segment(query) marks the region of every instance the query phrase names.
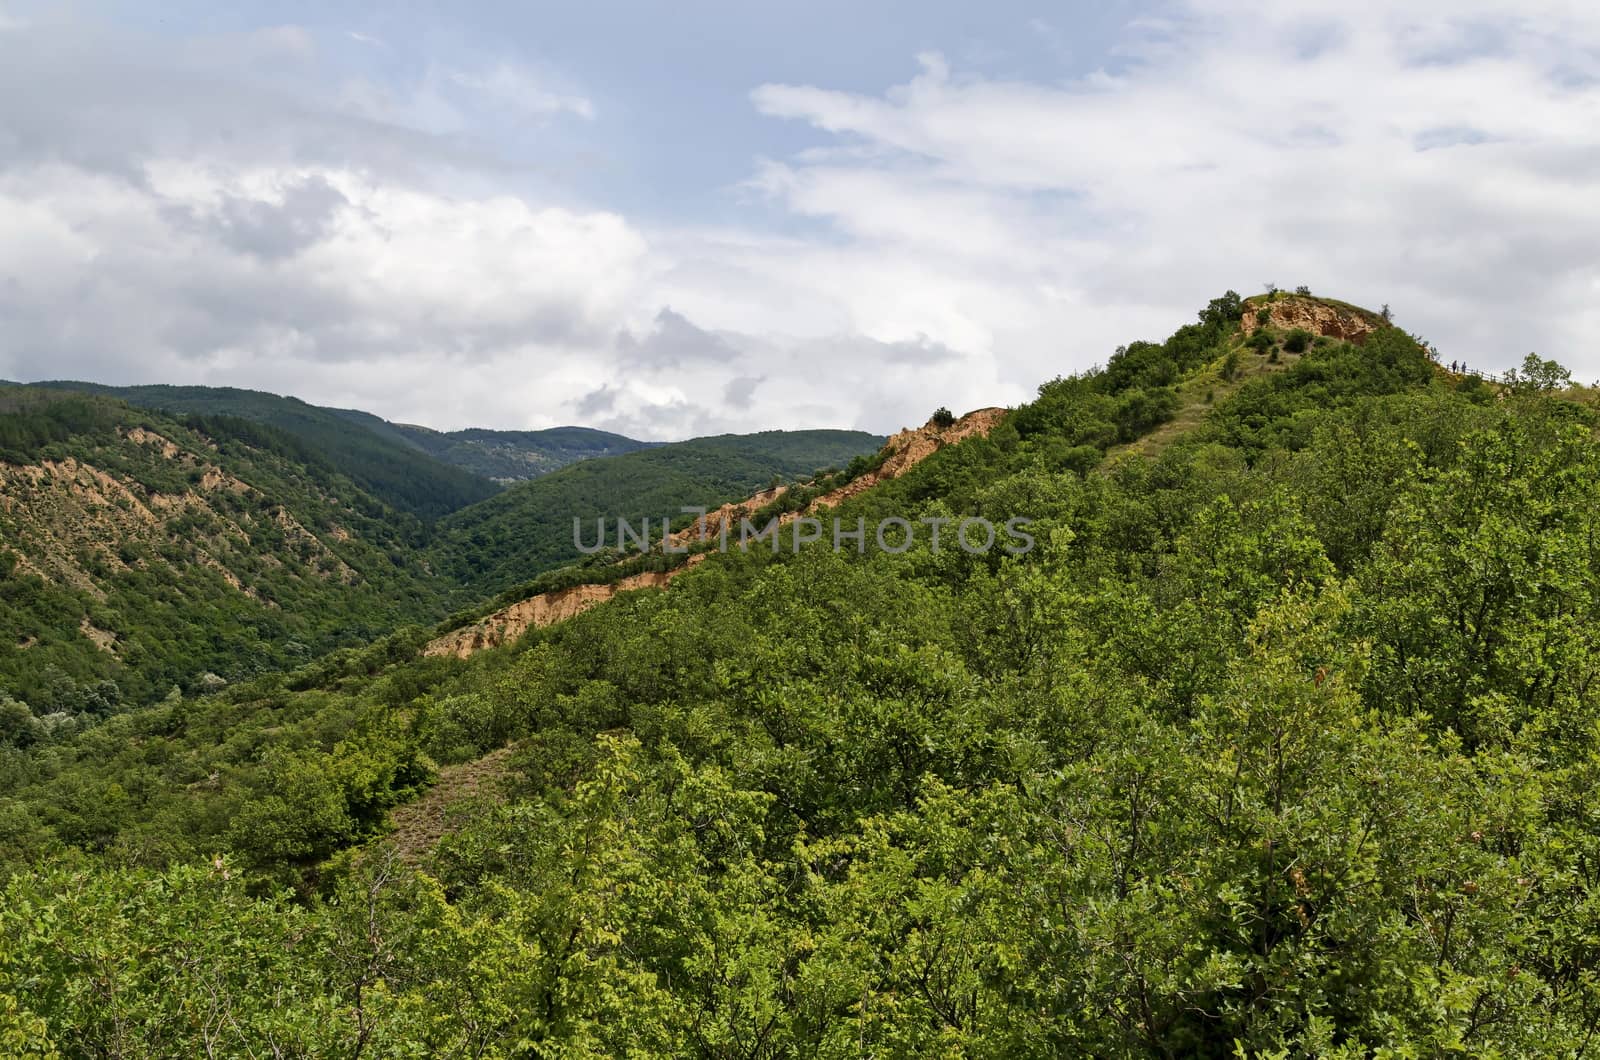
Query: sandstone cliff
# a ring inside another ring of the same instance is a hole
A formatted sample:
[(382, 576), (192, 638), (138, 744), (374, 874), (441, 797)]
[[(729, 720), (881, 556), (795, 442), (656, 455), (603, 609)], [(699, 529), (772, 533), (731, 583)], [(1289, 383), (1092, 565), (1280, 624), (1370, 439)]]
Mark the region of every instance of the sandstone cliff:
[(1383, 318), (1364, 310), (1311, 297), (1279, 293), (1275, 296), (1259, 296), (1246, 300), (1242, 328), (1247, 338), (1261, 327), (1256, 315), (1264, 308), (1268, 311), (1270, 325), (1286, 330), (1300, 328), (1312, 333), (1361, 345), (1369, 334), (1384, 326)]

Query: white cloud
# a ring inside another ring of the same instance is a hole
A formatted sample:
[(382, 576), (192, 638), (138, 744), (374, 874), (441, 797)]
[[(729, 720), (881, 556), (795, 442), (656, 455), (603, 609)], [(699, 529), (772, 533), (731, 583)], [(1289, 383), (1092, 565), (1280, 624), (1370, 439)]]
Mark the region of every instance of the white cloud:
[(1586, 6), (1537, 0), (1513, 17), (1481, 0), (1396, 11), (1366, 0), (1310, 0), (1289, 14), (1229, 0), (1203, 0), (1139, 22), (1103, 70), (1060, 84), (981, 77), (928, 53), (916, 78), (878, 95), (819, 85), (762, 85), (751, 98), (762, 114), (814, 127), (825, 145), (784, 159), (757, 161), (739, 194), (760, 196), (795, 220), (783, 234), (733, 221), (722, 227), (644, 222), (532, 183), (475, 136), (483, 122), (604, 124), (583, 91), (517, 65), (429, 66), (411, 83), (311, 77), (323, 60), (315, 39), (291, 26), (209, 46), (185, 66), (116, 42), (46, 39), (30, 26), (0, 39), (0, 374), (255, 386), (439, 426), (591, 423), (655, 438), (790, 425), (896, 429), (933, 409), (1019, 401), (1046, 378), (1100, 361), (1121, 341), (1164, 336), (1223, 288), (1295, 283), (1368, 304), (1385, 303), (1450, 356), (1503, 366), (1534, 347), (1596, 377), (1600, 360), (1587, 351), (1600, 287), (1600, 21)]
[[(1599, 17), (1589, 5), (1546, 3), (1507, 17), (1496, 4), (1406, 6), (1312, 2), (1288, 14), (1224, 0), (1191, 5), (1124, 49), (1130, 65), (1061, 85), (1006, 82), (952, 72), (939, 55), (925, 55), (917, 78), (878, 97), (802, 85), (763, 85), (752, 97), (764, 114), (806, 122), (837, 137), (841, 149), (766, 168), (759, 184), (794, 211), (825, 218), (851, 237), (851, 253), (924, 259), (962, 283), (939, 302), (969, 318), (961, 340), (1022, 364), (1036, 377), (1055, 361), (1080, 367), (1109, 349), (1101, 320), (1116, 319), (1123, 335), (1160, 335), (1221, 286), (1301, 282), (1368, 303), (1391, 302), (1407, 325), (1479, 361), (1510, 362), (1530, 343), (1596, 374), (1600, 363), (1587, 349), (1584, 317), (1600, 264), (1588, 248), (1600, 243)], [(920, 306), (931, 334), (952, 337), (960, 324)], [(1062, 311), (1095, 313), (1085, 330)]]

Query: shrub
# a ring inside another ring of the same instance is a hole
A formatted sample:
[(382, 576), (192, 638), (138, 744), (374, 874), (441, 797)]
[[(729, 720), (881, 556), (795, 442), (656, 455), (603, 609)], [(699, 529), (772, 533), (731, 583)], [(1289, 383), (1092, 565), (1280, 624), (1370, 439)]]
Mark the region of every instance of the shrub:
[(933, 413), (931, 421), (934, 426), (940, 429), (944, 429), (951, 426), (956, 422), (956, 418), (950, 410), (946, 407), (941, 406)]
[(1089, 445), (1069, 445), (1058, 439), (1046, 449), (1046, 458), (1050, 467), (1058, 471), (1069, 471), (1081, 476), (1086, 474), (1099, 463), (1103, 454), (1099, 446)]
[(1220, 370), (1221, 377), (1225, 380), (1231, 381), (1237, 373), (1239, 364), (1239, 355), (1237, 349), (1231, 349), (1224, 358)]
[(1309, 348), (1315, 336), (1304, 328), (1295, 328), (1288, 333), (1284, 340), (1283, 347), (1286, 352), (1298, 354)]
[(1270, 322), (1271, 314), (1269, 308), (1260, 308), (1256, 314), (1256, 321), (1259, 326), (1267, 326)]

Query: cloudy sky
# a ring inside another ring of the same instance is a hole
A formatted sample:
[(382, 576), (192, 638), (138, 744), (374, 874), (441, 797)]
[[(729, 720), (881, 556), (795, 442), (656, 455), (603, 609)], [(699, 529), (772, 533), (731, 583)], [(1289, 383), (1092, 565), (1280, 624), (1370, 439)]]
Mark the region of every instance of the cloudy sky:
[(1121, 342), (1165, 336), (1221, 291), (1298, 285), (1393, 312), (1450, 358), (1499, 369), (1534, 349), (1596, 379), (1600, 371), (1600, 10), (1588, 2), (1301, 0), (1291, 6), (1208, 0), (1169, 3), (849, 2), (347, 3), (0, 3), (0, 378), (199, 383), (260, 388), (445, 428), (591, 424), (653, 439), (768, 427), (831, 426), (891, 431), (943, 404), (959, 410), (1025, 400), (1040, 381), (1100, 362)]

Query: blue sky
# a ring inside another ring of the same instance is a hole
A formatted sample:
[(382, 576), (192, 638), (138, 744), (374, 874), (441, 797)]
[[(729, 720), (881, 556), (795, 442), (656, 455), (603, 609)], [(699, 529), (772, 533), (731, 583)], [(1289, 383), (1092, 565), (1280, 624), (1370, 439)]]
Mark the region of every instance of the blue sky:
[(1040, 381), (1101, 362), (1118, 343), (1166, 335), (1221, 290), (1300, 285), (1395, 312), (1452, 358), (1503, 368), (1534, 348), (1594, 378), (1600, 366), (1587, 341), (1600, 324), (1600, 15), (1567, 0), (1422, 2), (1399, 11), (1369, 0), (1304, 0), (1290, 9), (1216, 0), (1144, 4), (243, 4), (0, 3), (0, 377), (253, 386), (443, 427), (588, 423), (656, 439), (777, 426), (846, 426), (891, 432), (942, 404), (960, 409), (1022, 401)]
[[(762, 203), (738, 192), (756, 157), (782, 158), (829, 142), (826, 134), (800, 123), (770, 120), (751, 105), (750, 91), (761, 84), (825, 80), (830, 88), (879, 94), (915, 75), (919, 53), (941, 50), (968, 70), (995, 76), (1053, 81), (1080, 75), (1104, 63), (1136, 9), (1129, 4), (943, 3), (908, 7), (831, 1), (801, 5), (706, 3), (678, 5), (626, 3), (458, 5), (283, 4), (255, 5), (196, 3), (110, 5), (102, 11), (108, 22), (156, 36), (244, 35), (273, 24), (300, 26), (318, 42), (324, 77), (365, 77), (402, 94), (440, 66), (469, 71), (508, 63), (591, 103), (593, 119), (530, 124), (487, 103), (468, 112), (471, 130), (506, 157), (539, 170), (530, 183), (539, 192), (549, 180), (570, 199), (657, 219), (719, 221), (733, 212), (762, 210)], [(763, 224), (794, 220), (778, 211), (764, 211)]]

